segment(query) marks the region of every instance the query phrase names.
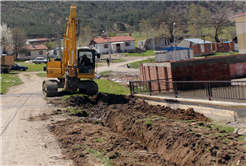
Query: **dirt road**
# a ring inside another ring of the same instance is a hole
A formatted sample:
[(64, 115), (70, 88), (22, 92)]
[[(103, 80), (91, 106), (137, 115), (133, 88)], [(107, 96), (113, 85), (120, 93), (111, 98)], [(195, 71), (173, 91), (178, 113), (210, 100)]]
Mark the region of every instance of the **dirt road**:
[(59, 165), (72, 165), (72, 162), (63, 160), (60, 150), (55, 140), (51, 134), (47, 130), (45, 121), (34, 122), (28, 121), (29, 117), (44, 113), (50, 110), (49, 106), (46, 103), (41, 92), (41, 86), (43, 78), (36, 76), (34, 72), (27, 73), (24, 74), (29, 74), (31, 76), (26, 76), (22, 73), (18, 75), (25, 84), (13, 87), (9, 90), (7, 94), (1, 96), (1, 115), (2, 119), (1, 128), (1, 165), (52, 165), (50, 164)]
[[(41, 72), (25, 72), (19, 74), (20, 79), (24, 82), (24, 84), (13, 87), (6, 93), (8, 94), (1, 95), (1, 136), (1, 165), (68, 165), (72, 165), (72, 161), (62, 159), (62, 155), (57, 143), (46, 127), (48, 125), (46, 121), (30, 121), (27, 119), (31, 116), (35, 116), (41, 114), (46, 113), (51, 111), (51, 107), (49, 107), (43, 97), (41, 90), (41, 85), (44, 78), (34, 75)], [(114, 71), (137, 72), (137, 69), (128, 69), (125, 67), (119, 67), (128, 63), (148, 58), (137, 57), (139, 58), (128, 58), (128, 61), (120, 63), (112, 63), (110, 67), (104, 66), (97, 68), (98, 73), (104, 71), (112, 70)]]

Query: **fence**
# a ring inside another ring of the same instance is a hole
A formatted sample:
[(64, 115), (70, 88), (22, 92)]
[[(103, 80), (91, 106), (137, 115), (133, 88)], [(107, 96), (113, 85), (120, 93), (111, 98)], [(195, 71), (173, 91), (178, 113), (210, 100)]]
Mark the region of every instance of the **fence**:
[(246, 98), (246, 81), (173, 81), (155, 80), (152, 80), (148, 81), (131, 81), (130, 84), (130, 93), (133, 94), (144, 94), (155, 95), (153, 94), (160, 95), (165, 95), (177, 97), (179, 96), (194, 97), (207, 97), (210, 101), (212, 97), (213, 98), (230, 99), (245, 100)]

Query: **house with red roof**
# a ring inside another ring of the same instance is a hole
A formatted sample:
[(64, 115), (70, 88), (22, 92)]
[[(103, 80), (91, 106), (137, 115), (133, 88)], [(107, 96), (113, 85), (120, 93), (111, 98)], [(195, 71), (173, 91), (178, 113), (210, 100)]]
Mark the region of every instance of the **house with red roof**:
[(35, 57), (46, 57), (46, 53), (48, 49), (45, 45), (27, 45), (22, 48), (23, 49), (20, 53), (19, 51), (18, 58), (20, 60), (32, 60), (37, 58)]
[(34, 45), (41, 44), (45, 44), (43, 43), (51, 41), (47, 38), (39, 38), (35, 39), (30, 39), (26, 40), (26, 44), (32, 44), (30, 45), (36, 44)]
[[(109, 42), (110, 48), (111, 53), (118, 53), (129, 52), (133, 52), (135, 49), (135, 39), (130, 35), (126, 36), (121, 36), (107, 37), (109, 38)], [(108, 45), (107, 38), (106, 34), (101, 34), (103, 35), (99, 38), (93, 38), (90, 43), (90, 47), (94, 47), (97, 52), (101, 54), (108, 54)]]

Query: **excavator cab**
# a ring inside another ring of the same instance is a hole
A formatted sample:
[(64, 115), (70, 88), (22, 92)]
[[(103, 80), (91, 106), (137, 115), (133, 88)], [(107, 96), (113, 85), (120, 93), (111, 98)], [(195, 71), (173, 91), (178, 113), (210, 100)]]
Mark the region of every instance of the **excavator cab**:
[(79, 75), (80, 74), (92, 74), (94, 73), (95, 65), (95, 51), (90, 49), (78, 49), (78, 60), (77, 64), (79, 72), (78, 70)]

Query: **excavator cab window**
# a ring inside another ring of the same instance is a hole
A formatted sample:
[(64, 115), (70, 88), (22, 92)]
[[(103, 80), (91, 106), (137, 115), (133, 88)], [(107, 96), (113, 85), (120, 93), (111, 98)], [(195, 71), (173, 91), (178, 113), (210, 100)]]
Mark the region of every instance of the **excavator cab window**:
[(95, 55), (94, 51), (84, 50), (79, 50), (78, 53), (78, 61), (79, 73), (88, 73), (92, 74), (93, 72), (94, 67), (95, 69)]

